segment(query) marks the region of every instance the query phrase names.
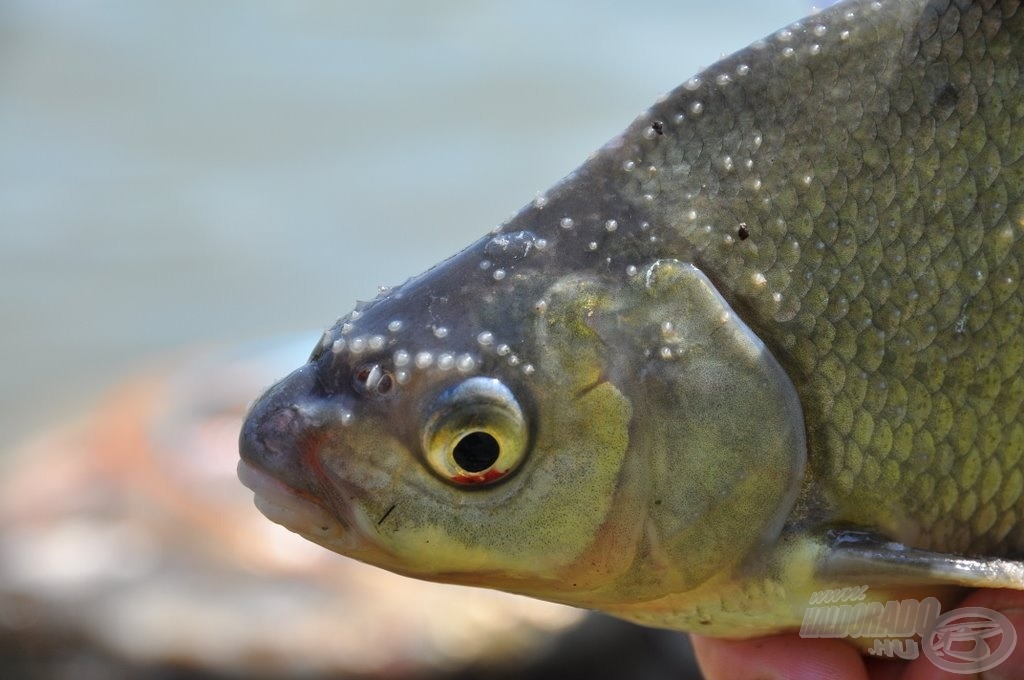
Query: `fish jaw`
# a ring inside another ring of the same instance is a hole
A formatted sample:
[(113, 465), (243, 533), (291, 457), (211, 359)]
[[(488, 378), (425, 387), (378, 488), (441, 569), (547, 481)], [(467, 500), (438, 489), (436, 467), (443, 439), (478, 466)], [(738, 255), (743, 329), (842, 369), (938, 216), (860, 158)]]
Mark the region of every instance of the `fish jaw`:
[(344, 541), (346, 536), (351, 536), (345, 524), (332, 515), (327, 508), (243, 459), (238, 462), (237, 475), (242, 484), (254, 492), (254, 499), (257, 509), (270, 520), (310, 540), (320, 543), (328, 542), (337, 543)]
[(359, 553), (363, 544), (358, 529), (360, 521), (350, 505), (339, 503), (325, 503), (325, 499), (338, 499), (339, 493), (328, 493), (317, 462), (322, 430), (336, 424), (344, 416), (344, 412), (314, 398), (315, 366), (308, 363), (274, 385), (252, 405), (246, 417), (239, 441), (240, 459), (237, 469), (239, 480), (254, 493), (255, 505), (267, 518), (308, 539), (347, 554)]

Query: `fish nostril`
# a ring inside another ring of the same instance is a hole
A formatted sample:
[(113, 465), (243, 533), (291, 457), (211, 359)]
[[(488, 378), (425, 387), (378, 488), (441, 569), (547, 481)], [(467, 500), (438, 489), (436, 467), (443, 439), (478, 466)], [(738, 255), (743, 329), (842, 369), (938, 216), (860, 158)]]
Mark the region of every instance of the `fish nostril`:
[(315, 367), (307, 364), (271, 387), (253, 404), (245, 418), (240, 436), (239, 445), (241, 457), (265, 469), (280, 468), (287, 466), (289, 460), (299, 449), (310, 428), (309, 410), (299, 406), (310, 399), (311, 390), (316, 378)]
[(298, 437), (304, 428), (303, 419), (293, 406), (285, 406), (267, 414), (256, 424), (255, 435), (270, 459), (268, 463), (276, 462), (282, 458), (287, 458), (290, 451), (294, 450)]
[(241, 432), (239, 449), (242, 458), (267, 470), (278, 470), (286, 468), (300, 446), (301, 440), (308, 427), (307, 421), (296, 407), (271, 390), (260, 398), (251, 408), (247, 415)]

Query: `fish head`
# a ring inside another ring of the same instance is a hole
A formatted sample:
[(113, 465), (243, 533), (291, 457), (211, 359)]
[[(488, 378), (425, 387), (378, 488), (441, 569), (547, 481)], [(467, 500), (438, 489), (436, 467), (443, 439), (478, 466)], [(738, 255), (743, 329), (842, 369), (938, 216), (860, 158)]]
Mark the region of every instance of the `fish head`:
[[(764, 349), (693, 265), (661, 261), (641, 270), (564, 269), (557, 266), (557, 233), (547, 240), (512, 225), (488, 236), (437, 267), (359, 307), (328, 330), (306, 364), (272, 388), (252, 406), (242, 432), (240, 476), (257, 494), (257, 504), (270, 518), (332, 550), (399, 573), (430, 580), (491, 587), (584, 606), (608, 608), (694, 587), (775, 534), (793, 501), (804, 461), (799, 405), (784, 373)], [(719, 415), (723, 400), (730, 400), (734, 419)]]
[[(534, 590), (538, 581), (568, 578), (604, 523), (614, 499), (628, 442), (630, 405), (612, 385), (601, 381), (598, 352), (584, 340), (560, 359), (571, 340), (558, 332), (535, 336), (535, 323), (512, 323), (517, 319), (545, 319), (544, 290), (551, 285), (529, 261), (544, 258), (545, 243), (528, 232), (488, 236), (445, 263), (363, 305), (328, 330), (306, 364), (271, 388), (251, 407), (241, 437), (240, 477), (256, 491), (259, 508), (270, 518), (328, 548), (401, 573), (436, 580)], [(587, 581), (601, 580), (589, 571)]]

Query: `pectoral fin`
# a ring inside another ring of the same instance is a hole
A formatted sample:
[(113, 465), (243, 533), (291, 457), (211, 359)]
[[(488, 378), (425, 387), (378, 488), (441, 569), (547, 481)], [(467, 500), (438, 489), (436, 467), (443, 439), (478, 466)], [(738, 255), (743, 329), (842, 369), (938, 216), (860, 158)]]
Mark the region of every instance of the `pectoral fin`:
[(910, 586), (961, 586), (975, 588), (997, 588), (1024, 589), (1024, 562), (1005, 558), (964, 556), (921, 550), (890, 541), (869, 532), (849, 530), (834, 530), (828, 532), (825, 539), (826, 547), (819, 562), (818, 577), (819, 582), (831, 582), (857, 584), (886, 588), (900, 588)]

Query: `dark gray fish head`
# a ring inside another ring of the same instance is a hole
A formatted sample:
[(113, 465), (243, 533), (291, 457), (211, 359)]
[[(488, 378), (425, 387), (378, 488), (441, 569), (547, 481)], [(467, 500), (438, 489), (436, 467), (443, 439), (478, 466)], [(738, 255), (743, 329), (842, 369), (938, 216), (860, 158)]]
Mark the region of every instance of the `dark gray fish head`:
[[(609, 211), (573, 176), (473, 245), (425, 273), (362, 303), (327, 331), (305, 365), (273, 387), (252, 406), (242, 431), (240, 476), (258, 492), (260, 508), (272, 518), (331, 548), (408, 573), (411, 561), (399, 554), (409, 532), (420, 532), (414, 546), (423, 541), (425, 513), (441, 516), (456, 505), (492, 518), (475, 520), (471, 537), (453, 526), (467, 518), (454, 519), (437, 538), (464, 543), (463, 550), (490, 551), (479, 535), (501, 536), (508, 533), (492, 504), (526, 499), (521, 488), (533, 474), (543, 474), (543, 456), (537, 450), (563, 410), (551, 408), (551, 424), (543, 426), (537, 412), (551, 401), (570, 407), (577, 399), (596, 401), (606, 380), (596, 359), (604, 342), (586, 326), (586, 316), (612, 304), (652, 243), (650, 224), (633, 209), (618, 203)], [(610, 500), (619, 465), (576, 470), (582, 484), (602, 484)], [(541, 554), (556, 555), (554, 529), (531, 540), (519, 567)], [(582, 494), (576, 504), (576, 518), (598, 515)], [(627, 405), (619, 399), (610, 399), (625, 430)], [(448, 569), (456, 571), (465, 557), (455, 548)], [(578, 413), (562, 425), (568, 429), (581, 417)], [(395, 540), (379, 542), (383, 529)], [(569, 475), (564, 466), (554, 465), (559, 475)], [(436, 559), (417, 574), (436, 568)], [(506, 572), (506, 558), (494, 560)], [(581, 445), (594, 437), (580, 436)]]

